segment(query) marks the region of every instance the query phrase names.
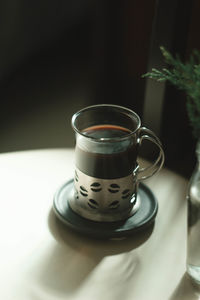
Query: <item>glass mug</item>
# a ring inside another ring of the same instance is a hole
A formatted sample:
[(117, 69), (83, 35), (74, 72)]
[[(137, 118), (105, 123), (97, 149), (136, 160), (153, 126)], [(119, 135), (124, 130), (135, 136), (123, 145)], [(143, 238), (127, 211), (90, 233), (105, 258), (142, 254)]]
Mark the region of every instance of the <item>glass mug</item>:
[[(119, 221), (125, 219), (133, 215), (137, 207), (137, 197), (138, 183), (142, 180), (152, 176), (160, 170), (164, 162), (164, 154), (161, 143), (157, 136), (150, 130), (141, 126), (141, 122), (139, 116), (133, 111), (127, 108), (115, 105), (100, 104), (84, 108), (73, 115), (72, 120), (72, 126), (75, 132), (76, 137), (75, 158), (74, 196), (69, 200), (69, 204), (72, 210), (83, 217), (94, 221), (107, 222)], [(144, 139), (148, 140), (153, 143), (158, 147), (159, 153), (155, 162), (150, 166), (146, 168), (140, 168), (137, 161), (139, 149)]]

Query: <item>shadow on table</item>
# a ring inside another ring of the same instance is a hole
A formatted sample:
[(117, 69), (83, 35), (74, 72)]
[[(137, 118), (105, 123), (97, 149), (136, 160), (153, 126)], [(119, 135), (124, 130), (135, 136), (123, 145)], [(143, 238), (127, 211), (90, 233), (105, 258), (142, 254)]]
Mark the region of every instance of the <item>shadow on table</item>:
[(138, 247), (147, 241), (151, 235), (154, 227), (154, 223), (150, 226), (142, 231), (135, 233), (131, 236), (126, 237), (122, 238), (104, 239), (100, 239), (86, 236), (76, 232), (69, 228), (58, 219), (55, 215), (53, 208), (49, 214), (48, 223), (50, 231), (54, 237), (59, 243), (67, 245), (74, 249), (78, 248), (82, 245), (86, 245), (91, 248), (94, 252), (102, 257), (108, 255), (113, 255), (130, 251)]
[(200, 298), (200, 286), (199, 286), (193, 282), (192, 281), (186, 273), (185, 273), (181, 280), (180, 281), (177, 287), (173, 293), (169, 300), (199, 300)]
[[(140, 267), (140, 260), (136, 251), (132, 251), (144, 243), (152, 234), (154, 226), (153, 224), (146, 230), (124, 239), (102, 240), (87, 237), (73, 231), (66, 226), (57, 218), (52, 209), (49, 214), (48, 223), (50, 231), (58, 243), (54, 244), (52, 249), (49, 249), (48, 254), (45, 259), (40, 277), (43, 286), (55, 293), (70, 294), (77, 292), (86, 281), (90, 281), (90, 275), (92, 271), (98, 283), (105, 284), (105, 281), (109, 283), (110, 288), (115, 288), (123, 283), (126, 284), (129, 279), (134, 277), (137, 273)], [(106, 262), (100, 263), (105, 259), (109, 259)]]

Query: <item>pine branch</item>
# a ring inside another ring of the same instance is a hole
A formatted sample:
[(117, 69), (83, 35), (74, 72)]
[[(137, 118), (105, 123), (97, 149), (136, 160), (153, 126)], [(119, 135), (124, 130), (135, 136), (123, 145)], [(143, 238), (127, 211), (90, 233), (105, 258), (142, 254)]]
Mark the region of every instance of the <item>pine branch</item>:
[(141, 77), (145, 78), (147, 77), (155, 80), (159, 82), (167, 81), (174, 86), (180, 90), (184, 91), (186, 95), (186, 107), (190, 123), (193, 129), (193, 133), (195, 137), (200, 138), (200, 52), (196, 50), (193, 51), (188, 62), (183, 63), (177, 54), (174, 58), (165, 48), (161, 46), (160, 49), (166, 63), (169, 67), (158, 70), (152, 67), (152, 71), (145, 74)]

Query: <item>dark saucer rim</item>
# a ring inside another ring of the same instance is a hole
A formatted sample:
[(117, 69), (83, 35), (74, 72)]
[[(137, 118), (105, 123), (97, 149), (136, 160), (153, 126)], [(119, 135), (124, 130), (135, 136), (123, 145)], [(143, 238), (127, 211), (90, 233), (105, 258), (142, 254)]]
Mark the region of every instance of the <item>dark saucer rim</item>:
[[(103, 222), (93, 221), (85, 218), (79, 215), (71, 209), (68, 203), (68, 199), (61, 199), (60, 195), (64, 188), (65, 189), (73, 186), (73, 179), (70, 179), (61, 186), (56, 192), (54, 196), (53, 203), (53, 209), (56, 215), (62, 223), (74, 230), (88, 236), (92, 236), (98, 238), (111, 238), (124, 237), (135, 233), (143, 230), (150, 226), (154, 221), (156, 217), (158, 210), (158, 202), (156, 198), (151, 190), (147, 185), (143, 183), (139, 183), (138, 193), (140, 194), (141, 198), (141, 206), (135, 214), (127, 219), (121, 221), (107, 222)], [(144, 199), (146, 204), (148, 201), (151, 209), (145, 218), (146, 211), (141, 211), (145, 209), (144, 208)], [(65, 201), (65, 216), (60, 208), (59, 201)], [(141, 222), (136, 222), (136, 215), (143, 212), (144, 216)]]

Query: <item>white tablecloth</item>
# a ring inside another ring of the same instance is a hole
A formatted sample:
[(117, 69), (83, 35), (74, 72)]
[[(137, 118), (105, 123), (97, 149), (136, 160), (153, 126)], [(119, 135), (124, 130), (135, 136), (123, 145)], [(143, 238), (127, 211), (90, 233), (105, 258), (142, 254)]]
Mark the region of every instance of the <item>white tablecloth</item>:
[(85, 237), (70, 230), (56, 218), (52, 209), (53, 197), (57, 189), (65, 182), (73, 177), (74, 167), (74, 149), (51, 149), (0, 154), (0, 217), (0, 300), (57, 300), (61, 299), (130, 300), (152, 300), (199, 299), (197, 291), (186, 275), (186, 202), (185, 198), (187, 185), (187, 180), (166, 169), (145, 182), (151, 189), (158, 201), (159, 208), (154, 227), (141, 233), (122, 240), (97, 240)]

